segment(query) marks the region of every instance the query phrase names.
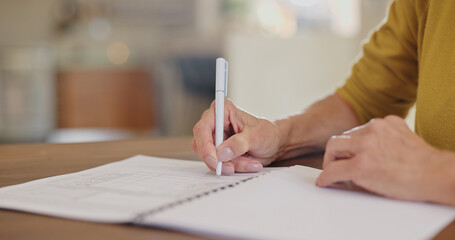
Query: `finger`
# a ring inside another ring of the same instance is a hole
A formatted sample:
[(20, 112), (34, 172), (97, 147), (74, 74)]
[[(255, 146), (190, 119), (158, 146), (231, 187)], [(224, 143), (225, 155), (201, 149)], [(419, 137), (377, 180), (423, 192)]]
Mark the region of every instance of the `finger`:
[[(200, 159), (206, 164), (206, 165), (210, 170), (215, 171), (216, 167), (218, 161), (209, 155), (207, 157), (203, 158)], [(197, 152), (199, 151), (197, 149), (192, 151)], [(194, 148), (197, 148), (197, 147), (194, 143)], [(193, 148), (193, 143), (192, 146)]]
[(343, 132), (343, 135), (356, 136), (358, 136), (364, 134), (366, 132), (366, 128), (368, 123), (360, 126), (358, 126), (353, 128), (347, 131)]
[(323, 169), (325, 169), (326, 165), (336, 160), (343, 159), (347, 159), (353, 157), (355, 153), (355, 145), (352, 143), (354, 142), (353, 138), (349, 135), (339, 135), (337, 136), (332, 136), (327, 143), (323, 161)]
[(378, 121), (379, 119), (380, 121), (383, 119), (378, 118), (375, 118), (371, 119), (366, 123), (362, 125), (358, 126), (344, 132), (343, 131), (343, 135), (358, 136), (364, 134), (368, 131), (368, 129), (373, 123)]
[(231, 175), (235, 173), (235, 164), (232, 162), (224, 162), (222, 166), (222, 173), (227, 175)]
[[(217, 161), (216, 160), (212, 160), (211, 157), (209, 160), (207, 157), (205, 161), (203, 161), (207, 166), (210, 170), (215, 171), (215, 167), (214, 167), (217, 163)], [(191, 147), (193, 151), (193, 152), (197, 154), (198, 152), (196, 143), (193, 137), (191, 144)]]
[(408, 126), (403, 118), (400, 117), (396, 115), (389, 115), (385, 117), (384, 116), (384, 120), (388, 122), (392, 122), (396, 124), (403, 125), (401, 126), (406, 126), (406, 127)]
[(319, 176), (316, 182), (316, 186), (326, 187), (338, 182), (342, 182), (352, 180), (351, 177), (352, 170), (351, 163), (352, 165), (352, 160), (341, 160), (333, 162), (332, 162), (326, 166), (322, 173)]
[(224, 162), (229, 161), (242, 155), (246, 153), (249, 149), (248, 133), (242, 132), (237, 134), (233, 135), (225, 141), (218, 147), (217, 152), (217, 159)]
[(216, 150), (214, 146), (209, 144), (208, 144), (201, 146), (201, 148), (202, 149), (198, 148), (199, 156), (207, 166), (208, 167), (212, 170), (215, 170), (218, 162), (218, 160), (210, 154), (207, 154), (211, 152), (216, 152)]
[(191, 143), (191, 145), (190, 145), (192, 150), (196, 155), (197, 153), (197, 149), (196, 142), (193, 136)]
[(254, 159), (250, 158), (246, 156), (239, 156), (231, 161), (235, 166), (235, 172), (252, 173), (259, 172), (263, 169), (263, 165), (258, 161)]
[(229, 132), (231, 131), (232, 123), (232, 115), (234, 115), (236, 109), (232, 102), (229, 99), (225, 98), (224, 109), (223, 129), (225, 132)]
[(195, 153), (211, 168), (216, 168), (216, 162), (217, 164), (216, 155), (216, 149), (214, 143), (213, 137), (214, 125), (214, 111), (212, 107), (207, 110), (203, 114), (200, 121), (193, 127)]
[(243, 121), (243, 119), (238, 116), (242, 115), (241, 111), (234, 106), (228, 99), (225, 99), (224, 123), (223, 126), (224, 136), (224, 140), (225, 140), (231, 136), (241, 132), (244, 126)]
[(390, 124), (398, 127), (397, 129), (401, 131), (402, 132), (409, 132), (411, 131), (409, 127), (403, 118), (400, 117), (395, 115), (389, 115), (385, 117), (384, 120)]

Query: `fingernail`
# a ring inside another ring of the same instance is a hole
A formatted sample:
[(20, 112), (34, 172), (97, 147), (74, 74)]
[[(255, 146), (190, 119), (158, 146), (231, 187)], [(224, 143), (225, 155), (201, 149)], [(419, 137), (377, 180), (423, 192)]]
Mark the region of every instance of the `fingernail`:
[(235, 171), (233, 167), (231, 166), (223, 165), (222, 168), (222, 173), (230, 175), (234, 174)]
[(253, 163), (255, 164), (248, 164), (247, 167), (247, 171), (250, 172), (257, 172), (261, 171), (263, 167), (262, 166), (262, 165), (258, 163)]
[(216, 168), (217, 162), (217, 160), (210, 156), (208, 156), (205, 158), (205, 162), (211, 166), (211, 167)]
[(234, 153), (233, 152), (230, 148), (226, 147), (217, 152), (217, 156), (218, 160), (223, 161), (228, 161), (232, 159), (234, 157)]

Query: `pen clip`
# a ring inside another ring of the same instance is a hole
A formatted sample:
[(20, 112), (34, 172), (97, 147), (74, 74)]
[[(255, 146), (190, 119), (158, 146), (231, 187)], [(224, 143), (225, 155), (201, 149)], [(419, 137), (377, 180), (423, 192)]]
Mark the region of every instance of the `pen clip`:
[(225, 61), (225, 65), (224, 72), (225, 70), (224, 78), (225, 76), (224, 85), (225, 83), (224, 90), (224, 94), (225, 92), (224, 96), (227, 97), (228, 83), (228, 63), (229, 62)]

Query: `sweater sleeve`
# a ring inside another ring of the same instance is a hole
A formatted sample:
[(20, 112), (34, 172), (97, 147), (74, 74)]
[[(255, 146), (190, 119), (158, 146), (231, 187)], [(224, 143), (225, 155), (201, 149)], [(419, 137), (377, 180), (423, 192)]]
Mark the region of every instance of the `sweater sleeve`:
[(410, 107), (414, 104), (416, 97), (418, 72), (417, 49), (417, 37), (418, 21), (416, 11), (414, 4), (414, 0), (395, 0), (390, 7), (387, 20), (377, 31), (372, 34), (370, 40), (363, 47), (363, 52), (357, 63), (353, 66), (351, 75), (343, 86), (335, 92), (351, 105), (359, 120), (364, 123), (375, 117), (383, 117), (387, 115), (393, 114), (405, 117)]

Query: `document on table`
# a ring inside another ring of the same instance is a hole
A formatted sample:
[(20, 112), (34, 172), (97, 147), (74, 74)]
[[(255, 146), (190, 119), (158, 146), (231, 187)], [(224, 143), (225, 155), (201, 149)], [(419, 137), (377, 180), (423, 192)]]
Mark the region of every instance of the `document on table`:
[(218, 177), (201, 162), (195, 161), (168, 159), (144, 156), (136, 156), (128, 159), (79, 172), (47, 178), (13, 186), (5, 187), (0, 189), (0, 208), (13, 209), (60, 217), (91, 221), (114, 223), (124, 223), (132, 221), (141, 214), (148, 212), (153, 212), (171, 205), (207, 194), (214, 190), (226, 187), (265, 173), (247, 174), (238, 174), (231, 176), (222, 176)]
[(155, 226), (215, 237), (249, 239), (424, 239), (431, 238), (455, 217), (455, 208), (441, 205), (393, 200), (366, 193), (327, 188), (315, 187), (315, 181), (321, 170), (299, 166), (270, 171), (270, 169), (258, 174), (240, 174), (218, 177), (201, 162), (179, 160), (142, 156), (136, 156), (131, 158), (80, 172), (47, 178), (0, 189), (0, 208), (12, 209), (66, 218), (109, 223), (132, 223), (150, 226)]
[(227, 191), (223, 191), (208, 197), (152, 215), (148, 215), (144, 220), (145, 224), (164, 227), (216, 237), (228, 237), (238, 239), (377, 239), (428, 239), (438, 233), (441, 229), (452, 221), (455, 215), (455, 208), (441, 205), (394, 200), (367, 193), (327, 188), (322, 188), (315, 186), (316, 179), (321, 171), (313, 168), (298, 166), (294, 166), (287, 169), (274, 171), (237, 186)]

